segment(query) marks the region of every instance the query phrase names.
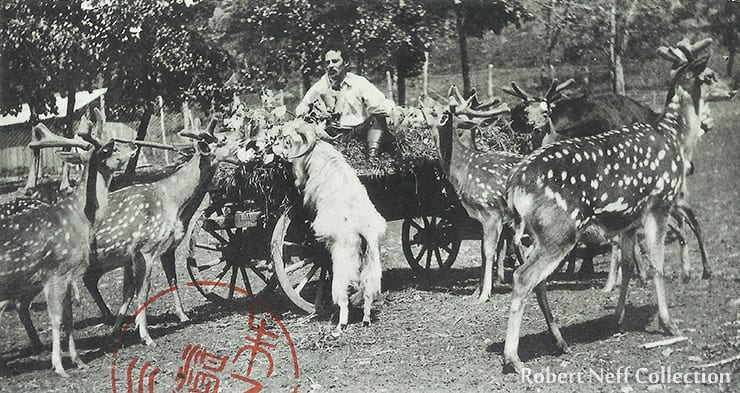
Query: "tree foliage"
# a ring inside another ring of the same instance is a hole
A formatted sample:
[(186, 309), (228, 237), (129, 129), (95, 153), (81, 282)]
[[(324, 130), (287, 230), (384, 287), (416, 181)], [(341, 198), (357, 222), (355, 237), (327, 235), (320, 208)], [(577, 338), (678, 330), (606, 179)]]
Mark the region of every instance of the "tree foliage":
[[(680, 30), (676, 22), (676, 3), (672, 0), (602, 0), (582, 1), (571, 1), (571, 16), (565, 19), (566, 27), (563, 36), (564, 55), (568, 60), (576, 62), (586, 58), (609, 58), (612, 44), (616, 45), (618, 51), (628, 58), (637, 59), (644, 59), (652, 57), (657, 47), (664, 43), (666, 38)], [(612, 19), (612, 6), (615, 12)], [(561, 2), (564, 7), (568, 2)], [(614, 38), (614, 30), (618, 36)]]
[(95, 33), (94, 16), (87, 10), (82, 9), (80, 1), (61, 2), (48, 0), (44, 1), (30, 2), (21, 0), (10, 0), (2, 3), (0, 15), (0, 96), (0, 114), (16, 114), (24, 103), (29, 103), (33, 115), (37, 116), (64, 110), (55, 106), (54, 92), (65, 93), (75, 91), (78, 87), (91, 88), (98, 72), (100, 63), (97, 48), (92, 44), (90, 39)]
[(244, 79), (253, 87), (273, 83), (273, 87), (283, 88), (296, 70), (305, 80), (323, 73), (322, 57), (328, 45), (337, 44), (346, 50), (346, 57), (364, 72), (378, 73), (395, 68), (400, 75), (410, 76), (419, 74), (425, 53), (436, 31), (433, 17), (428, 12), (422, 0), (381, 0), (369, 1), (343, 0), (330, 2), (315, 0), (238, 0), (221, 6), (216, 30), (230, 39), (229, 47), (239, 57)]
[(207, 3), (199, 3), (192, 7), (190, 1), (110, 0), (93, 1), (83, 0), (58, 1), (46, 0), (31, 2), (21, 0), (10, 0), (3, 3), (0, 18), (2, 60), (0, 82), (0, 112), (15, 114), (23, 103), (29, 103), (36, 114), (53, 113), (63, 108), (54, 108), (53, 93), (58, 92), (63, 94), (102, 85), (108, 87), (110, 100), (122, 108), (135, 109), (147, 105), (160, 94), (171, 104), (187, 98), (207, 103), (222, 96), (230, 96), (221, 91), (222, 82), (229, 76), (230, 63), (227, 53), (209, 44), (199, 30), (200, 24), (210, 12), (206, 9)]

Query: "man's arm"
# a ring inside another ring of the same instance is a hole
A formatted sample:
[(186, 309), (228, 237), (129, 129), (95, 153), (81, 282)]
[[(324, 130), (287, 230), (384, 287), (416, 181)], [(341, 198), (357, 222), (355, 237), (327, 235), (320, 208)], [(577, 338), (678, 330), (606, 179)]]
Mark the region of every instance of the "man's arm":
[(367, 79), (363, 78), (364, 82), (362, 88), (362, 98), (368, 114), (377, 115), (390, 116), (392, 109), (395, 105), (391, 99), (387, 99), (381, 91)]
[(320, 98), (319, 91), (319, 84), (321, 83), (321, 79), (314, 84), (309, 89), (306, 93), (301, 101), (297, 106), (295, 112), (296, 116), (301, 116), (307, 114), (310, 108), (310, 104), (311, 104)]

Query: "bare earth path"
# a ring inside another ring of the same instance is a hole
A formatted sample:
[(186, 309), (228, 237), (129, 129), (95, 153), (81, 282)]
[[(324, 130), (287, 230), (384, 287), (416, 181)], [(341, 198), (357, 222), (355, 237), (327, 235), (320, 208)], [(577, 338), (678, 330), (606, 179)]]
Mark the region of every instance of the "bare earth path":
[[(561, 391), (565, 392), (698, 391), (740, 392), (740, 361), (708, 369), (704, 372), (723, 373), (732, 381), (721, 384), (688, 384), (651, 380), (649, 375), (670, 367), (671, 372), (694, 373), (692, 366), (740, 354), (740, 151), (740, 106), (735, 102), (717, 106), (717, 128), (704, 137), (696, 156), (696, 174), (689, 179), (690, 199), (702, 224), (715, 278), (701, 281), (698, 251), (693, 246), (694, 281), (682, 283), (675, 245), (667, 254), (671, 313), (690, 340), (674, 345), (648, 350), (638, 347), (643, 343), (660, 340), (652, 285), (632, 285), (624, 334), (615, 335), (612, 319), (616, 293), (601, 293), (608, 261), (599, 259), (595, 278), (583, 282), (557, 275), (549, 285), (550, 302), (573, 352), (563, 356), (556, 352), (535, 301), (531, 300), (525, 313), (520, 349), (523, 361), (536, 373), (571, 373), (570, 383), (529, 383), (517, 376), (501, 374), (501, 359), (511, 287), (502, 285), (487, 304), (475, 305), (470, 298), (478, 278), (479, 245), (467, 241), (451, 270), (420, 279), (414, 276), (405, 261), (400, 247), (399, 222), (391, 225), (383, 245), (384, 292), (371, 328), (360, 327), (361, 312), (352, 312), (348, 332), (336, 339), (330, 334), (334, 324), (329, 315), (311, 319), (293, 311), (278, 292), (268, 298), (265, 305), (281, 319), (293, 342), (299, 373), (297, 377), (285, 335), (269, 339), (277, 346), (269, 351), (274, 365), (272, 376), (267, 379), (268, 356), (257, 352), (251, 376), (265, 385), (263, 391), (340, 392), (468, 392)], [(140, 358), (132, 370), (132, 389), (137, 392), (141, 368), (147, 360), (151, 366), (143, 372), (143, 391), (148, 391), (148, 376), (157, 367), (155, 391), (171, 391), (177, 388), (178, 368), (186, 363), (182, 356), (188, 344), (200, 344), (214, 356), (203, 358), (196, 368), (214, 393), (216, 377), (219, 381), (218, 392), (242, 392), (254, 385), (233, 377), (236, 352), (250, 343), (245, 337), (255, 337), (257, 331), (249, 329), (249, 311), (246, 303), (225, 307), (208, 302), (192, 288), (182, 289), (184, 305), (192, 321), (184, 325), (177, 323), (168, 295), (151, 305), (151, 334), (158, 345), (149, 348), (139, 344), (135, 333), (128, 333), (116, 367), (116, 391), (127, 392), (126, 371), (133, 358)], [(81, 303), (75, 307), (78, 343), (89, 368), (81, 371), (65, 363), (72, 378), (62, 379), (51, 372), (49, 352), (31, 356), (26, 336), (14, 311), (5, 312), (0, 327), (0, 356), (9, 364), (0, 380), (0, 391), (30, 392), (51, 391), (105, 392), (113, 390), (111, 369), (115, 354), (110, 349), (100, 350), (101, 343), (108, 342), (109, 326), (100, 326), (96, 308), (82, 285)], [(121, 272), (103, 278), (103, 294), (114, 307), (119, 301)], [(33, 305), (33, 318), (45, 344), (51, 343), (44, 302)], [(281, 333), (273, 318), (264, 313), (255, 315), (254, 324), (265, 318), (267, 331)], [(152, 294), (166, 287), (161, 270), (155, 270)], [(245, 370), (252, 352), (250, 348), (238, 358)], [(178, 261), (180, 281), (188, 282), (184, 265)], [(224, 371), (219, 371), (221, 357), (227, 356)], [(620, 378), (608, 381), (609, 372)], [(180, 391), (188, 391), (189, 384), (183, 384)]]

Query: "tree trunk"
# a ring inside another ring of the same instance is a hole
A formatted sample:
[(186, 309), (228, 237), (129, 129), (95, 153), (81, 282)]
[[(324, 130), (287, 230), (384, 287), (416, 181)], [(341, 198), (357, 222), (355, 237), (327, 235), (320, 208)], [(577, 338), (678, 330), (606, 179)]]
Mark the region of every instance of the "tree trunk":
[(400, 106), (405, 105), (405, 100), (406, 88), (405, 77), (403, 76), (397, 71), (397, 79), (396, 83), (397, 93), (398, 98), (396, 104)]
[(65, 125), (64, 136), (69, 138), (73, 137), (75, 132), (74, 127), (74, 109), (76, 102), (76, 95), (74, 91), (67, 91), (67, 105), (66, 110)]
[(471, 88), (470, 63), (468, 53), (466, 35), (464, 29), (464, 25), (465, 21), (464, 12), (461, 5), (458, 5), (456, 9), (456, 28), (458, 36), (462, 69), (463, 85), (463, 94), (467, 97), (470, 92)]
[[(74, 137), (75, 133), (74, 124), (74, 110), (76, 102), (76, 93), (71, 89), (67, 91), (67, 103), (63, 134), (65, 137), (70, 138)], [(61, 179), (59, 189), (62, 190), (68, 190), (70, 187), (69, 179), (70, 169), (70, 165), (63, 161), (62, 166)], [(68, 147), (63, 149), (64, 151), (68, 151), (72, 150)]]
[[(136, 140), (144, 140), (146, 136), (148, 127), (154, 110), (154, 106), (151, 102), (146, 104), (139, 126), (137, 130)], [(130, 160), (127, 166), (125, 173), (127, 175), (132, 175), (135, 171), (140, 153), (141, 153), (141, 148), (138, 148), (135, 153), (135, 154)]]
[[(622, 62), (622, 54), (624, 46), (622, 41), (626, 32), (620, 32), (620, 27), (618, 24), (616, 6), (616, 2), (613, 2), (610, 11), (610, 40), (609, 44), (610, 70), (610, 74), (612, 86), (612, 91), (617, 94), (625, 95), (625, 87), (624, 74)], [(621, 29), (625, 29), (626, 27), (622, 25)]]

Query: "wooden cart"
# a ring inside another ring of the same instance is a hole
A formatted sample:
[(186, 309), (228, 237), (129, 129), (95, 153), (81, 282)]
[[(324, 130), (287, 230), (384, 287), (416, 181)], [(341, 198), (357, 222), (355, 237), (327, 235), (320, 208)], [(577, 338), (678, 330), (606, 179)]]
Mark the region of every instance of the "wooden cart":
[[(285, 207), (275, 223), (265, 222), (265, 213), (258, 205), (251, 208), (235, 210), (230, 203), (210, 203), (196, 222), (190, 242), (190, 254), (187, 260), (187, 269), (193, 281), (220, 281), (231, 286), (196, 286), (203, 295), (213, 301), (231, 301), (240, 296), (233, 290), (234, 286), (244, 287), (254, 297), (278, 287), (297, 308), (312, 313), (328, 289), (331, 276), (331, 262), (327, 251), (313, 236), (307, 213), (299, 203)], [(401, 241), (405, 257), (412, 268), (422, 274), (431, 269), (447, 269), (455, 262), (462, 239), (480, 239), (480, 225), (468, 217), (435, 161), (421, 161), (412, 173), (376, 177), (364, 176), (360, 178), (376, 208), (387, 221), (403, 220)]]

